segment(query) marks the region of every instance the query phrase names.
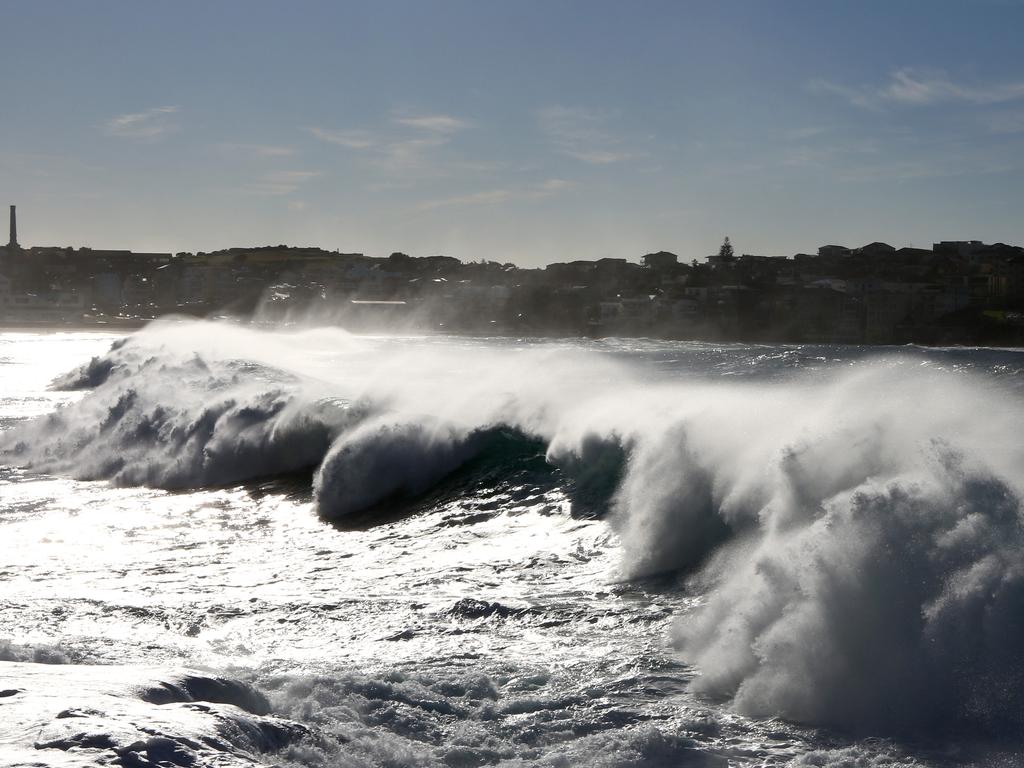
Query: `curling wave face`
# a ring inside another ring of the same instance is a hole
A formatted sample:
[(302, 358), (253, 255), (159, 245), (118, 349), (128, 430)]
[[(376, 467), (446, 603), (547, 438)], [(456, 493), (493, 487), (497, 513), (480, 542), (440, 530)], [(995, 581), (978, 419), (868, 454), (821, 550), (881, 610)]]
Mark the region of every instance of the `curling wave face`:
[(326, 330), (284, 334), (206, 323), (155, 324), (55, 383), (59, 388), (88, 390), (69, 405), (0, 433), (1, 460), (37, 471), (171, 489), (217, 486), (287, 473), (310, 472), (317, 513), (328, 520), (364, 522), (446, 484), (499, 474), (508, 456), (543, 452), (547, 474), (566, 492), (576, 516), (605, 515), (621, 546), (613, 581), (680, 573), (693, 600), (677, 614), (672, 636), (683, 660), (699, 672), (691, 688), (751, 716), (771, 716), (871, 733), (936, 733), (955, 726), (1002, 735), (1024, 729), (1024, 444), (1024, 403), (1003, 357), (915, 352), (875, 356), (863, 353), (814, 366), (781, 362), (755, 371), (756, 349), (698, 366), (668, 347), (641, 366), (613, 345), (527, 344), (503, 348), (476, 341), (369, 339)]

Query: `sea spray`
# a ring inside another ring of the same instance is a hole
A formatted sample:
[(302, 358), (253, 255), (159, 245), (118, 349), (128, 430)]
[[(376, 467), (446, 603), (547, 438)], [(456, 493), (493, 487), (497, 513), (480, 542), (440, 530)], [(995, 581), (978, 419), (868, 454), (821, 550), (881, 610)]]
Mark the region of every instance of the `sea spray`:
[(674, 636), (683, 658), (700, 672), (694, 690), (731, 701), (742, 712), (875, 732), (905, 731), (958, 723), (999, 731), (1021, 727), (1024, 653), (1021, 496), (1024, 467), (1021, 395), (978, 375), (931, 369), (914, 355), (891, 356), (764, 380), (714, 380), (663, 374), (562, 345), (536, 345), (509, 352), (467, 342), (435, 341), (410, 350), (399, 341), (357, 339), (340, 332), (269, 333), (208, 323), (148, 328), (67, 381), (94, 389), (49, 417), (23, 422), (0, 436), (6, 461), (44, 471), (166, 487), (213, 485), (252, 479), (303, 466), (316, 467), (315, 502), (327, 518), (370, 512), (383, 500), (425, 492), (479, 455), (481, 437), (505, 430), (540, 444), (553, 468), (591, 509), (605, 509), (623, 547), (617, 578), (631, 579), (672, 571), (682, 573), (701, 601), (678, 620)]

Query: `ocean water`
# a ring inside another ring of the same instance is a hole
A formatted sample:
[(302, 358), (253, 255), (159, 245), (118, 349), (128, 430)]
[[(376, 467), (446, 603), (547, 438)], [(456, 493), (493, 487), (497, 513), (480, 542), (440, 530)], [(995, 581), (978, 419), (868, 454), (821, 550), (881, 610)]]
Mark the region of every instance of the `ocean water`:
[(200, 321), (163, 321), (127, 337), (98, 333), (1, 333), (0, 348), (0, 765), (361, 766), (1012, 766), (1024, 763), (1024, 391), (1024, 353), (1008, 350), (715, 345), (706, 343), (354, 336), (337, 329), (279, 331)]

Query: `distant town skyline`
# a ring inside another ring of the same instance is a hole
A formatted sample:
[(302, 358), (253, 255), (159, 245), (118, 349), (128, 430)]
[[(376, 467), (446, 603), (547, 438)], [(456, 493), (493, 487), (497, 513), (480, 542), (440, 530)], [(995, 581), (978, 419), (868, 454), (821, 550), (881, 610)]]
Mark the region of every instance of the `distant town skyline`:
[(524, 266), (670, 250), (687, 260), (713, 254), (727, 234), (739, 251), (786, 256), (830, 243), (855, 246), (875, 241), (927, 247), (938, 240), (1024, 241), (1024, 57), (1016, 37), (1024, 26), (1024, 3), (1007, 0), (833, 3), (810, 2), (482, 3), (179, 2), (161, 6), (109, 0), (84, 4), (6, 1), (0, 94), (7, 109), (0, 130), (0, 204), (17, 204), (21, 244), (179, 252), (279, 243), (385, 255), (392, 251), (512, 262)]

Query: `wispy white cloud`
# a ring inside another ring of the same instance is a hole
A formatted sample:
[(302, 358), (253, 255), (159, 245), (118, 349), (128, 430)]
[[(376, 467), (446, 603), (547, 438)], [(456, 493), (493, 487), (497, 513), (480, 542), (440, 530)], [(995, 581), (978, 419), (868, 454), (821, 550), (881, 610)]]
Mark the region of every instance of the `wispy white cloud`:
[(516, 193), (511, 189), (493, 189), (462, 195), (425, 201), (418, 204), (416, 208), (421, 211), (432, 210), (440, 208), (470, 205), (502, 203), (511, 199)]
[(440, 114), (398, 117), (394, 118), (394, 122), (409, 127), (445, 134), (452, 134), (469, 128), (471, 124), (466, 121), (452, 116)]
[(1019, 146), (1007, 152), (1006, 142), (988, 143), (966, 140), (952, 140), (946, 137), (935, 137), (929, 140), (916, 134), (906, 135), (889, 135), (884, 140), (866, 139), (841, 141), (791, 147), (777, 155), (775, 165), (767, 164), (761, 169), (777, 176), (781, 167), (812, 173), (836, 183), (885, 182), (911, 182), (917, 180), (1001, 174), (1021, 169)]
[[(540, 193), (543, 195), (550, 194), (575, 188), (579, 186), (578, 182), (562, 179), (555, 178), (546, 180), (535, 187), (535, 193)], [(536, 194), (533, 196), (539, 196)]]
[(386, 142), (378, 152), (378, 160), (380, 165), (388, 170), (400, 173), (409, 172), (417, 169), (422, 170), (430, 165), (433, 160), (432, 152), (448, 144), (447, 138), (436, 136)]
[(872, 165), (859, 165), (839, 170), (836, 174), (836, 180), (844, 182), (905, 182), (928, 179), (991, 175), (1014, 172), (1021, 170), (1021, 163), (1005, 157), (987, 156), (969, 155), (951, 155), (940, 158), (932, 158), (891, 162)]
[(608, 115), (585, 108), (556, 105), (539, 110), (537, 114), (540, 129), (559, 152), (588, 164), (603, 165), (629, 159), (632, 155), (621, 147), (621, 140), (607, 130)]
[(625, 160), (631, 157), (630, 153), (605, 150), (592, 149), (594, 150), (566, 150), (565, 153), (572, 157), (588, 164), (601, 165), (613, 163)]
[(224, 151), (247, 154), (258, 157), (287, 157), (295, 154), (295, 149), (290, 147), (283, 146), (248, 143), (225, 142), (219, 145)]
[(384, 129), (374, 132), (363, 130), (339, 130), (320, 127), (312, 127), (307, 129), (310, 134), (321, 141), (366, 154), (380, 167), (390, 172), (407, 172), (424, 169), (430, 165), (433, 153), (451, 142), (455, 134), (471, 126), (467, 121), (447, 115), (433, 114), (396, 117), (391, 121), (398, 129)]
[(293, 194), (306, 182), (322, 174), (318, 171), (288, 170), (271, 172), (263, 175), (256, 181), (246, 186), (245, 191), (251, 194), (283, 196)]
[(891, 73), (888, 82), (875, 86), (849, 86), (822, 79), (813, 80), (808, 85), (812, 91), (837, 95), (857, 106), (869, 109), (880, 109), (888, 105), (921, 106), (954, 102), (988, 105), (1008, 102), (1024, 99), (1024, 81), (968, 85), (954, 82), (941, 72), (933, 72), (904, 68)]
[(177, 129), (172, 116), (180, 111), (178, 106), (160, 106), (141, 112), (124, 114), (113, 117), (104, 124), (104, 130), (109, 135), (140, 140), (156, 140)]
[(577, 187), (577, 182), (561, 179), (549, 179), (537, 184), (520, 188), (503, 188), (479, 191), (474, 193), (425, 201), (416, 206), (417, 210), (426, 211), (442, 208), (504, 203), (516, 200), (526, 200), (544, 198)]
[(378, 141), (367, 131), (346, 131), (326, 129), (319, 127), (312, 127), (307, 130), (319, 140), (354, 150), (372, 149), (378, 146)]
[(892, 101), (909, 104), (927, 104), (950, 101), (961, 101), (979, 104), (992, 104), (1024, 99), (1024, 82), (1013, 82), (984, 85), (964, 85), (955, 83), (940, 75), (934, 76), (921, 75), (909, 70), (901, 70), (893, 75), (892, 81), (883, 91), (884, 97)]

